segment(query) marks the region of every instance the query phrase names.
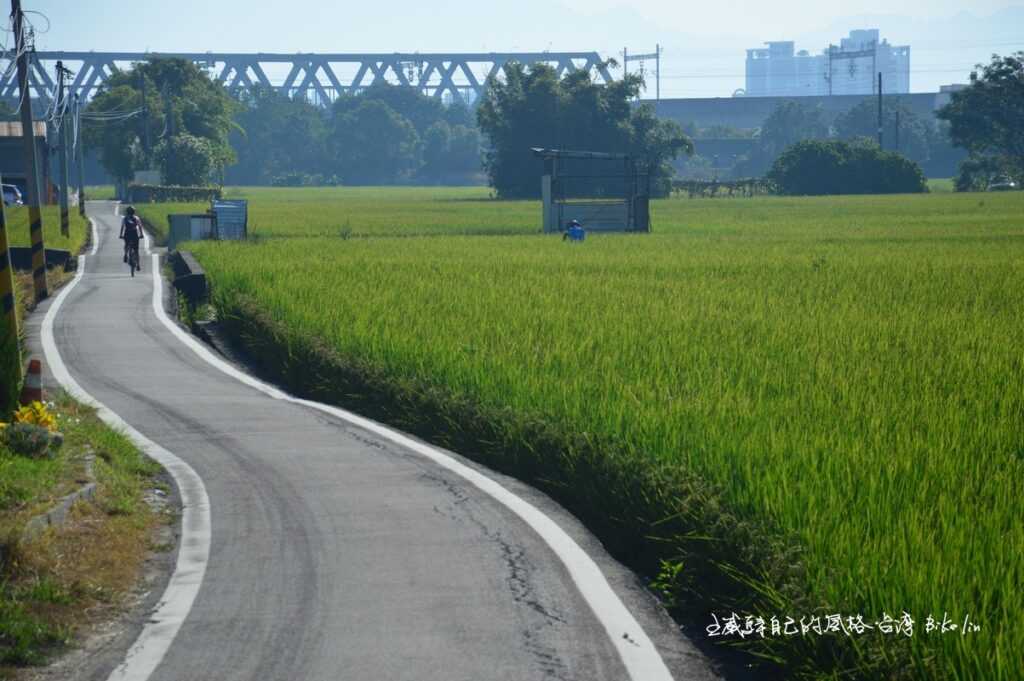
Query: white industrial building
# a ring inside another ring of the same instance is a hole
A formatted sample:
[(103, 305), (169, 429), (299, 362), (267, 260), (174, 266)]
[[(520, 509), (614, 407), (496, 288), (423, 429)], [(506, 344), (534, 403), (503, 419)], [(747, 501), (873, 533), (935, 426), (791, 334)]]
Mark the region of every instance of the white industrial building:
[(831, 45), (820, 54), (812, 55), (804, 49), (796, 53), (793, 41), (768, 42), (765, 48), (747, 50), (745, 96), (812, 96), (835, 95), (868, 95), (876, 92), (878, 72), (882, 73), (883, 93), (909, 93), (910, 46), (892, 46), (885, 40), (880, 40), (878, 29), (851, 31), (848, 37), (842, 39), (839, 46)]

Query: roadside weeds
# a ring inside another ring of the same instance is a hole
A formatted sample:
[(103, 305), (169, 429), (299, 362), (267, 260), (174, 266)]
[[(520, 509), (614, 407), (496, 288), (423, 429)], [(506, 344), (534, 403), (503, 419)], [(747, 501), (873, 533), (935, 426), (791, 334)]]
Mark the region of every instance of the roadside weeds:
[[(110, 429), (97, 418), (95, 411), (63, 394), (57, 396), (51, 406), (66, 440), (53, 459), (26, 459), (0, 447), (0, 572), (0, 678), (15, 678), (20, 667), (44, 664), (55, 655), (70, 648), (92, 626), (111, 619), (123, 609), (125, 599), (138, 580), (143, 563), (150, 552), (172, 550), (173, 546), (153, 545), (156, 530), (176, 520), (165, 504), (150, 504), (152, 498), (167, 498), (170, 489), (157, 464), (145, 457), (122, 435)], [(95, 458), (92, 466), (97, 487), (93, 502), (76, 501), (62, 526), (49, 527), (31, 539), (23, 531), (28, 520), (52, 507), (59, 499), (87, 482), (85, 459), (91, 453)]]

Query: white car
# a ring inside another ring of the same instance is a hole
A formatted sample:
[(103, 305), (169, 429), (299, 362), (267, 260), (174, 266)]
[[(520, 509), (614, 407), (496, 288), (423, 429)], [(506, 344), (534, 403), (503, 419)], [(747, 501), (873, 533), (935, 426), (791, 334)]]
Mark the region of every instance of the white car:
[(5, 206), (18, 205), (23, 205), (22, 194), (17, 186), (9, 184), (3, 184), (2, 187), (4, 204)]
[(1008, 177), (997, 177), (988, 185), (988, 191), (1012, 191), (1019, 188), (1018, 184)]

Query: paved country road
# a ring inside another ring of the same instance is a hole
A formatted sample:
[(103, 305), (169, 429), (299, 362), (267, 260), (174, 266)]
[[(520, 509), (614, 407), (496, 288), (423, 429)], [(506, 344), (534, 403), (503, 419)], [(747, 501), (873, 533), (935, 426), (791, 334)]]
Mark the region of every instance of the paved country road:
[[(638, 579), (611, 559), (573, 517), (538, 492), (449, 453), (438, 453), (453, 467), (424, 455), (426, 446), (390, 436), (382, 429), (260, 390), (218, 370), (161, 320), (154, 306), (153, 258), (141, 258), (146, 269), (133, 279), (122, 262), (115, 203), (91, 203), (98, 234), (98, 252), (86, 256), (75, 285), (51, 304), (42, 333), (45, 345), (48, 332), (70, 379), (150, 442), (186, 463), (202, 483), (184, 491), (186, 504), (181, 553), (165, 607), (152, 613), (125, 666), (125, 649), (103, 651), (78, 669), (81, 678), (106, 678), (113, 670), (139, 679), (276, 679), (464, 681), (555, 679), (652, 681), (671, 677), (678, 680), (715, 678), (707, 662), (642, 588)], [(568, 545), (483, 488), (495, 481), (567, 538)], [(488, 476), (475, 484), (459, 471)], [(588, 564), (601, 579), (586, 581)], [(203, 488), (209, 501), (208, 511), (200, 502)], [(132, 667), (133, 657), (152, 663)], [(208, 517), (208, 540), (201, 528)]]

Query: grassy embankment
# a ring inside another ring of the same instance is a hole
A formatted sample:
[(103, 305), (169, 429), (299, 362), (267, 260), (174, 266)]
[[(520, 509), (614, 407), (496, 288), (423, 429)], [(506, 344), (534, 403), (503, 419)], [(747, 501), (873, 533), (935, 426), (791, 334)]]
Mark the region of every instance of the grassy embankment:
[(98, 200), (115, 200), (115, 187), (112, 185), (89, 185), (91, 186), (86, 186), (85, 191), (87, 201)]
[[(43, 206), (42, 211), (44, 244), (46, 248), (66, 250), (75, 255), (88, 240), (89, 224), (87, 220), (79, 216), (76, 208), (72, 208), (69, 218), (69, 236), (62, 235), (60, 231), (60, 214), (58, 206)], [(23, 206), (17, 207), (7, 206), (5, 210), (7, 221), (10, 246), (31, 246), (30, 238), (28, 208)]]
[(929, 178), (927, 181), (929, 191), (933, 193), (949, 193), (955, 191), (954, 178)]
[[(536, 480), (582, 516), (618, 555), (647, 571), (668, 559), (677, 597), (710, 608), (735, 607), (768, 615), (863, 615), (867, 622), (909, 611), (918, 623), (914, 635), (755, 637), (748, 647), (786, 662), (788, 675), (820, 676), (846, 668), (859, 678), (894, 676), (1007, 679), (1024, 677), (1024, 634), (1013, 617), (1024, 608), (1024, 528), (1015, 509), (1023, 472), (1024, 364), (1020, 349), (1024, 284), (1024, 194), (660, 201), (653, 204), (655, 235), (591, 237), (580, 247), (542, 236), (342, 239), (341, 234), (443, 234), (446, 214), (454, 232), (533, 231), (540, 218), (537, 203), (479, 202), (481, 192), (460, 190), (431, 201), (421, 190), (299, 190), (293, 202), (284, 190), (247, 190), (257, 236), (319, 236), (193, 245), (211, 278), (220, 312), (234, 332), (249, 341), (266, 368), (295, 390), (351, 405)], [(982, 628), (966, 636), (924, 632), (925, 617), (978, 621)]]
[[(44, 206), (42, 209), (44, 246), (48, 249), (68, 250), (74, 257), (88, 241), (90, 229), (88, 221), (78, 215), (77, 210), (73, 210), (70, 216), (68, 236), (61, 235), (59, 206)], [(5, 207), (10, 247), (27, 247), (31, 245), (28, 208), (22, 207)], [(31, 273), (18, 271), (16, 275), (15, 287), (19, 324), (26, 311), (34, 307), (32, 281)], [(60, 269), (51, 269), (48, 273), (48, 286), (51, 290), (65, 282), (71, 276)]]
[[(125, 593), (131, 589), (149, 544), (150, 529), (159, 521), (142, 498), (144, 489), (153, 486), (158, 467), (135, 449), (126, 439), (101, 423), (92, 410), (60, 395), (53, 408), (66, 441), (53, 459), (30, 459), (14, 454), (0, 444), (0, 602), (0, 677), (10, 677), (16, 667), (44, 662), (49, 655), (65, 647), (79, 629), (104, 618), (118, 608)], [(55, 506), (58, 499), (83, 485), (87, 445), (95, 455), (93, 470), (98, 487), (94, 501), (77, 503), (68, 522), (62, 528), (50, 529), (30, 540), (23, 539), (25, 522)]]

